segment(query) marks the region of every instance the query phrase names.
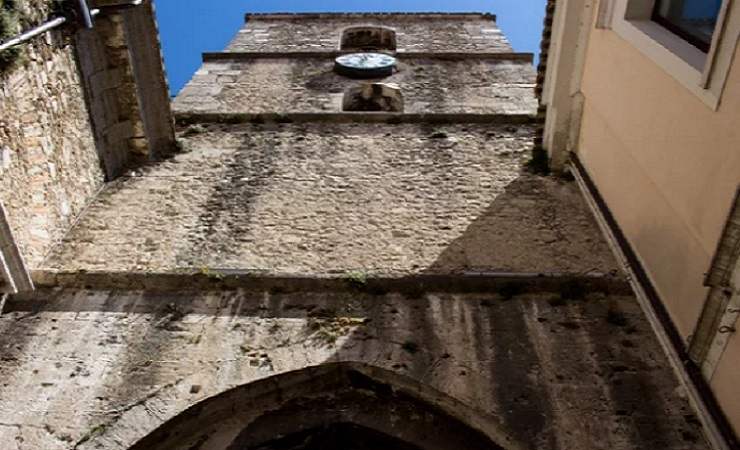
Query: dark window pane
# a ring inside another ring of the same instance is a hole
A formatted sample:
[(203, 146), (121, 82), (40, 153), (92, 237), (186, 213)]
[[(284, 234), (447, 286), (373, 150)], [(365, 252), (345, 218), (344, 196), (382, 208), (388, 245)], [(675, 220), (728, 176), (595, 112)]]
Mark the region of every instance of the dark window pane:
[(670, 30), (705, 52), (709, 49), (716, 24), (722, 0), (657, 0), (654, 12), (653, 19)]

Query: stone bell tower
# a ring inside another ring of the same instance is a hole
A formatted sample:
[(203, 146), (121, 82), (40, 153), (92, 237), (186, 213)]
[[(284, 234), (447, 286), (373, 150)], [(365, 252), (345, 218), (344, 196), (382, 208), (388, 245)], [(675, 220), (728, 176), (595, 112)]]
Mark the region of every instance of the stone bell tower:
[(491, 15), (475, 13), (252, 14), (225, 51), (203, 55), (204, 64), (173, 102), (182, 152), (169, 159), (155, 161), (106, 186), (33, 276), (38, 291), (10, 298), (0, 321), (0, 380), (0, 425), (0, 442), (23, 440), (19, 448), (231, 450), (384, 448), (408, 450), (502, 449), (613, 450), (706, 448), (698, 425), (627, 283), (574, 183), (525, 171), (538, 130), (532, 55), (514, 52)]

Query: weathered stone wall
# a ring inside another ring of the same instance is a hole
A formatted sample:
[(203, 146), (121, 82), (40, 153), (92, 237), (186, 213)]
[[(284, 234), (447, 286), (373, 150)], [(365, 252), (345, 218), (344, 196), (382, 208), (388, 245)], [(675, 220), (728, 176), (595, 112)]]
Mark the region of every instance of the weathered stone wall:
[(91, 93), (90, 97), (91, 119), (100, 149), (107, 178), (114, 179), (139, 159), (144, 159), (147, 152), (147, 146), (143, 123), (140, 118), (140, 108), (125, 33), (123, 18), (117, 14), (96, 18), (95, 27), (91, 30), (80, 30), (76, 36), (81, 72), (86, 90)]
[[(174, 107), (177, 112), (207, 112), (222, 113), (245, 112), (341, 112), (343, 93), (363, 82), (336, 74), (333, 69), (333, 57), (320, 58), (263, 58), (240, 61), (214, 61), (205, 63), (174, 101)], [(400, 57), (396, 74), (380, 80), (385, 83), (395, 83), (401, 87), (405, 105), (404, 113), (470, 113), (535, 114), (537, 106), (533, 93), (535, 75), (530, 63), (526, 61), (511, 61), (481, 58), (458, 60)]]
[[(529, 449), (568, 450), (704, 450), (700, 428), (634, 298), (591, 293), (577, 301), (553, 294), (526, 294), (510, 298), (495, 294), (424, 293), (412, 296), (393, 293), (378, 295), (356, 292), (294, 293), (231, 291), (199, 292), (139, 292), (52, 290), (13, 299), (0, 319), (0, 439), (4, 450), (125, 449), (164, 423), (199, 402), (236, 387), (295, 370), (342, 362), (384, 369), (407, 380), (410, 388), (435, 390), (457, 401), (457, 412), (469, 408), (492, 421), (476, 423), (484, 428), (492, 425)], [(167, 449), (225, 448), (224, 439), (254, 418), (261, 408), (273, 410), (286, 401), (293, 384), (274, 381), (255, 385), (258, 394), (274, 393), (268, 402), (228, 397), (213, 408), (197, 408), (189, 413), (192, 420), (178, 445)], [(310, 391), (325, 381), (320, 370), (307, 370), (302, 376)], [(521, 449), (511, 443), (506, 450)], [(227, 412), (222, 420), (218, 408)]]
[(332, 51), (339, 49), (342, 30), (347, 27), (358, 25), (382, 25), (396, 30), (398, 51), (417, 52), (512, 52), (511, 46), (494, 21), (492, 16), (478, 14), (460, 15), (374, 14), (370, 15), (356, 14), (321, 14), (318, 20), (313, 20), (309, 17), (287, 15), (281, 18), (270, 15), (256, 15), (250, 15), (245, 26), (228, 46), (226, 51), (235, 52), (251, 52)]
[(349, 124), (223, 125), (196, 125), (183, 132), (186, 153), (108, 185), (45, 267), (60, 270), (146, 271), (163, 272), (179, 269), (237, 269), (296, 274), (326, 274), (357, 270), (373, 273), (447, 273), (467, 271), (588, 272), (609, 273), (617, 268), (574, 184), (528, 176), (521, 171), (522, 162), (529, 158), (534, 130), (532, 126), (483, 125), (375, 124)]
[[(378, 115), (252, 117), (250, 123), (197, 123), (180, 130), (184, 153), (137, 169), (107, 185), (35, 275), (40, 290), (11, 297), (0, 317), (0, 440), (3, 450), (245, 449), (238, 436), (267, 420), (271, 426), (257, 430), (271, 439), (297, 425), (295, 415), (281, 421), (268, 414), (284, 412), (288, 403), (306, 405), (297, 420), (315, 419), (313, 392), (323, 395), (329, 407), (359, 408), (347, 399), (380, 396), (359, 406), (368, 417), (397, 424), (435, 426), (430, 410), (444, 411), (508, 450), (539, 449), (568, 450), (706, 450), (699, 427), (664, 356), (573, 182), (534, 176), (521, 170), (532, 149), (535, 126), (518, 118), (498, 117), (495, 123), (431, 124), (426, 116), (392, 115), (390, 123), (374, 123)], [(207, 112), (280, 111), (291, 102), (313, 112), (342, 82), (319, 78), (315, 99), (308, 96), (307, 73), (327, 68), (283, 61), (278, 67), (216, 68)], [(469, 109), (477, 88), (490, 101), (499, 93), (512, 110), (527, 110), (532, 91), (513, 101), (515, 83), (531, 83), (531, 71), (514, 62), (431, 64), (432, 59), (412, 61), (398, 76), (411, 88), (410, 106), (453, 110), (443, 80), (464, 80), (467, 87), (455, 91)], [(420, 22), (418, 16), (391, 15), (372, 19), (404, 25), (399, 41), (408, 51), (510, 50), (489, 17), (472, 15)], [(329, 50), (310, 36), (368, 17), (333, 16), (323, 23), (286, 21), (255, 33), (252, 49)], [(337, 376), (332, 367), (339, 366), (359, 384), (346, 387), (358, 397), (344, 397), (328, 383)], [(428, 407), (405, 415), (399, 397), (385, 402), (388, 393), (415, 396)], [(247, 84), (264, 88), (276, 80), (288, 101), (271, 102)], [(448, 450), (461, 442), (421, 447)], [(237, 106), (254, 95), (258, 105)], [(219, 120), (237, 122), (245, 117), (223, 116)], [(483, 90), (495, 79), (500, 90)], [(451, 69), (467, 69), (468, 79)]]
[[(35, 40), (25, 46), (19, 66), (0, 76), (0, 198), (7, 208), (13, 232), (29, 265), (38, 266), (51, 245), (61, 237), (92, 196), (102, 186), (103, 176), (95, 146), (75, 60), (74, 51), (63, 36), (55, 33)], [(48, 10), (42, 7), (49, 2), (19, 2), (30, 24), (43, 20)]]
[[(114, 179), (130, 168), (152, 159), (160, 158), (170, 154), (174, 149), (174, 125), (171, 114), (169, 94), (162, 61), (153, 3), (146, 2), (134, 8), (122, 9), (103, 9), (104, 13), (96, 17), (93, 30), (79, 30), (75, 35), (83, 81), (88, 92), (94, 130), (108, 179)], [(103, 6), (120, 3), (113, 0), (96, 0), (90, 6)]]

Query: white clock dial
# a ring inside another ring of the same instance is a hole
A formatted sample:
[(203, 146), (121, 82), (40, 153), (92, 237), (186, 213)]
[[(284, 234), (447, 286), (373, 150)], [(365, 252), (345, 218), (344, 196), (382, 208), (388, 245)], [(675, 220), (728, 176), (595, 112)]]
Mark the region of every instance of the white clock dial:
[(370, 78), (387, 76), (391, 75), (396, 64), (396, 59), (389, 55), (378, 53), (354, 53), (352, 54), (343, 55), (335, 59), (335, 67), (338, 73), (351, 77)]

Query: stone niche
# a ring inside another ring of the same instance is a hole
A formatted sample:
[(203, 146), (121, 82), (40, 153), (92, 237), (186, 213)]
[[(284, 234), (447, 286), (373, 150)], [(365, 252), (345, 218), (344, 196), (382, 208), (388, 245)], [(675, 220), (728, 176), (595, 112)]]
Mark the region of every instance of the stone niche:
[(363, 51), (392, 50), (396, 50), (397, 47), (395, 31), (389, 28), (377, 26), (358, 26), (345, 29), (342, 34), (340, 46), (340, 50)]
[(403, 112), (404, 106), (402, 92), (399, 86), (391, 83), (365, 83), (361, 85), (353, 87), (346, 91), (344, 95), (342, 107), (343, 111), (392, 112)]

